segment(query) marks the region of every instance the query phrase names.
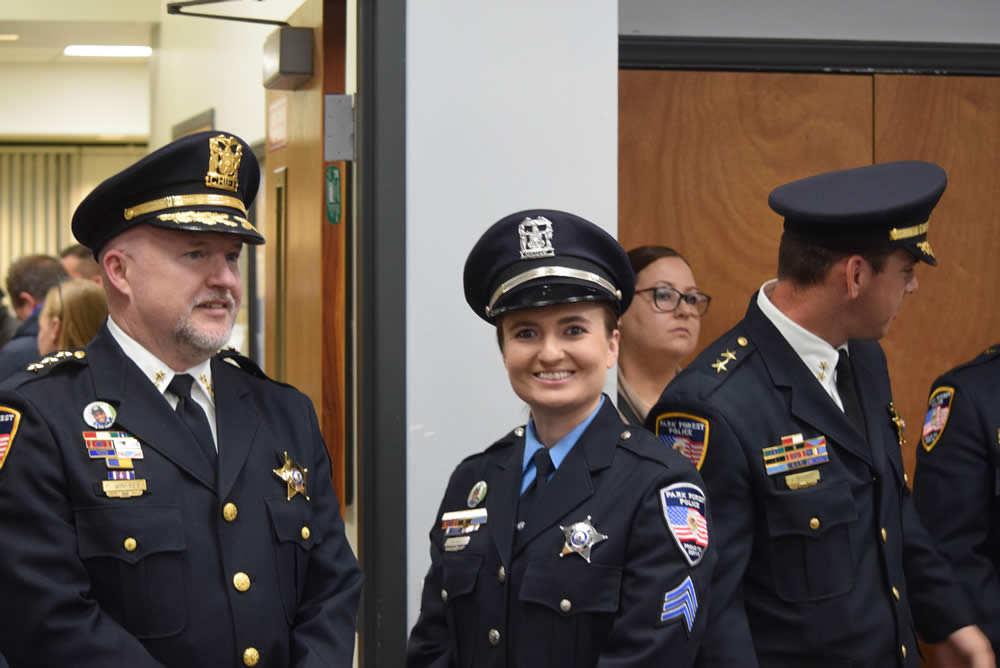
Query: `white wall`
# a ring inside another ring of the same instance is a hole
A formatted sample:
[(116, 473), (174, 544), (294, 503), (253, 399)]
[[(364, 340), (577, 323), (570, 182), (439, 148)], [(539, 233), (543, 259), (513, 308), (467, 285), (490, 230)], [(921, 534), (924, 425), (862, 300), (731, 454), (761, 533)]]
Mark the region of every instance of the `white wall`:
[(149, 69), (146, 64), (126, 65), (22, 65), (0, 65), (0, 90), (5, 91), (5, 101), (0, 106), (0, 134), (30, 136), (50, 135), (59, 136), (103, 136), (111, 138), (122, 136), (146, 136), (149, 131)]
[[(154, 58), (151, 97), (150, 150), (157, 148), (171, 141), (172, 126), (213, 107), (215, 112), (215, 127), (234, 133), (251, 143), (263, 140), (266, 134), (266, 117), (265, 90), (262, 85), (262, 54), (264, 40), (277, 26), (167, 14), (165, 2), (161, 4), (159, 37)], [(302, 4), (304, 0), (270, 0), (266, 2), (237, 2), (188, 8), (197, 12), (285, 20)]]
[(464, 456), (480, 451), (526, 418), (526, 411), (510, 389), (491, 328), (468, 308), (463, 297), (462, 270), (466, 255), (480, 234), (497, 219), (523, 208), (557, 208), (577, 213), (615, 233), (617, 228), (617, 59), (616, 4), (610, 0), (511, 1), (503, 3), (457, 3), (446, 0), (407, 2), (407, 171), (407, 256), (407, 548), (408, 612), (410, 626), (416, 621), (423, 578), (429, 563), (427, 530), (433, 525), (449, 473)]
[(619, 30), (622, 35), (647, 35), (713, 37), (759, 37), (776, 38), (995, 43), (1000, 40), (1000, 2), (993, 0), (841, 0), (834, 2), (824, 0), (620, 0)]

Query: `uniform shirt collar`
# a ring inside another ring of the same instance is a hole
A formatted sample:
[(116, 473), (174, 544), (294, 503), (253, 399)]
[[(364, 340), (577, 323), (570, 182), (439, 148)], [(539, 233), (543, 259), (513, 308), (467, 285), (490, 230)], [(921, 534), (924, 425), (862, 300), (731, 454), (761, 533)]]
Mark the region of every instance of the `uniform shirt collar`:
[[(772, 303), (767, 294), (768, 289), (776, 283), (778, 279), (772, 279), (761, 286), (757, 296), (757, 305), (765, 316), (776, 328), (828, 394), (839, 404), (840, 400), (836, 388), (835, 371), (839, 356), (838, 349), (831, 346), (828, 342), (797, 324), (782, 312)], [(847, 344), (840, 347), (847, 351)]]
[[(107, 323), (109, 332), (122, 349), (126, 356), (134, 362), (161, 394), (165, 392), (170, 382), (176, 374), (171, 368), (120, 328), (115, 322), (113, 318), (109, 316)], [(214, 394), (212, 390), (211, 361), (207, 360), (181, 373), (190, 374), (195, 380), (194, 387), (199, 387), (202, 400), (207, 400), (214, 406)]]
[[(554, 470), (557, 470), (583, 433), (592, 422), (603, 405), (606, 398), (602, 395), (598, 406), (587, 418), (568, 433), (548, 450), (554, 466)], [(521, 492), (523, 493), (535, 478), (535, 467), (532, 458), (535, 452), (544, 446), (540, 442), (535, 431), (533, 418), (528, 423), (525, 433), (525, 447), (522, 465), (522, 483)]]

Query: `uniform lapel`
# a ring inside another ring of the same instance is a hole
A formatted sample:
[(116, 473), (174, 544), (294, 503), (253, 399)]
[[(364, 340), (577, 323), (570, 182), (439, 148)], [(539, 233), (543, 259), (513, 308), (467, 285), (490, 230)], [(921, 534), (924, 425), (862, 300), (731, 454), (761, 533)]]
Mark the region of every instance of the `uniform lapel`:
[(250, 388), (245, 373), (227, 363), (216, 358), (211, 362), (219, 451), (219, 488), (220, 498), (224, 498), (230, 491), (247, 458), (260, 422), (259, 412), (250, 405)]
[(491, 478), (490, 485), (494, 487), (496, 495), (488, 505), (490, 516), (488, 520), (493, 527), (491, 533), (501, 560), (507, 569), (510, 570), (514, 531), (515, 514), (520, 493), (521, 469), (524, 447), (524, 437), (521, 436), (516, 444), (507, 448), (498, 448), (497, 453), (490, 458)]
[(535, 519), (527, 523), (516, 545), (516, 553), (520, 551), (538, 535), (556, 525), (571, 511), (595, 493), (593, 473), (610, 466), (619, 438), (622, 423), (612, 402), (606, 397), (602, 408), (559, 467), (545, 490), (542, 503), (535, 506)]
[[(871, 465), (872, 456), (865, 439), (812, 375), (799, 357), (780, 333), (759, 309), (754, 296), (746, 316), (745, 323), (754, 343), (761, 352), (762, 358), (775, 385), (787, 389), (790, 395), (790, 410), (793, 416), (817, 429), (820, 434)], [(802, 434), (808, 439), (811, 434)], [(777, 445), (777, 442), (763, 445)]]
[(162, 395), (134, 363), (126, 356), (108, 331), (107, 326), (103, 325), (93, 341), (86, 349), (97, 398), (117, 404), (117, 424), (168, 459), (210, 489), (215, 489), (213, 469), (198, 446), (191, 442), (190, 434)]

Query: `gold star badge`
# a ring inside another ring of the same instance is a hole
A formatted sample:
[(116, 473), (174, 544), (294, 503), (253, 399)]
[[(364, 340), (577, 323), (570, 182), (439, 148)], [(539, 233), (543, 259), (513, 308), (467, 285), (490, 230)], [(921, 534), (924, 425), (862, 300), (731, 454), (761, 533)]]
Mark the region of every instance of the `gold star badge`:
[(736, 356), (734, 352), (727, 349), (727, 350), (721, 353), (721, 358), (727, 362), (730, 360), (735, 360)]
[(279, 469), (273, 469), (273, 473), (284, 482), (287, 484), (287, 500), (289, 501), (297, 494), (303, 495), (307, 501), (311, 498), (306, 494), (305, 477), (308, 469), (301, 467), (292, 460), (285, 450), (283, 466)]
[(721, 359), (710, 365), (719, 373), (723, 371), (728, 371), (726, 367), (728, 360), (723, 360)]

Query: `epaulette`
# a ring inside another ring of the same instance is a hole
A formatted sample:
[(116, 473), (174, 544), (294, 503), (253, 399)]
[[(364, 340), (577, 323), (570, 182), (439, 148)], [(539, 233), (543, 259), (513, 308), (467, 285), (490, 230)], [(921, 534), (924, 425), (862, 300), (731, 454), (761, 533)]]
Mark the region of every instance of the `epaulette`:
[(45, 357), (38, 361), (28, 365), (25, 370), (35, 373), (49, 369), (68, 361), (73, 361), (80, 362), (86, 358), (86, 353), (83, 349), (74, 351), (59, 351)]
[[(525, 433), (525, 428), (523, 425), (515, 428), (486, 448), (486, 452), (492, 450), (498, 447), (507, 445), (511, 442), (524, 437)], [(466, 458), (468, 459), (482, 453), (474, 453), (476, 454)]]
[(722, 384), (727, 377), (748, 357), (755, 347), (746, 335), (737, 327), (715, 342), (711, 348), (704, 351), (700, 354), (693, 364), (697, 365), (697, 370), (702, 377), (707, 376), (716, 380), (716, 384)]
[(1000, 355), (1000, 344), (995, 344), (987, 348), (974, 358), (958, 366), (951, 370), (953, 372), (966, 368), (972, 367), (996, 360)]
[(217, 357), (221, 360), (240, 369), (248, 372), (258, 377), (271, 380), (252, 359), (243, 355), (237, 350), (231, 347), (221, 348), (217, 353)]

